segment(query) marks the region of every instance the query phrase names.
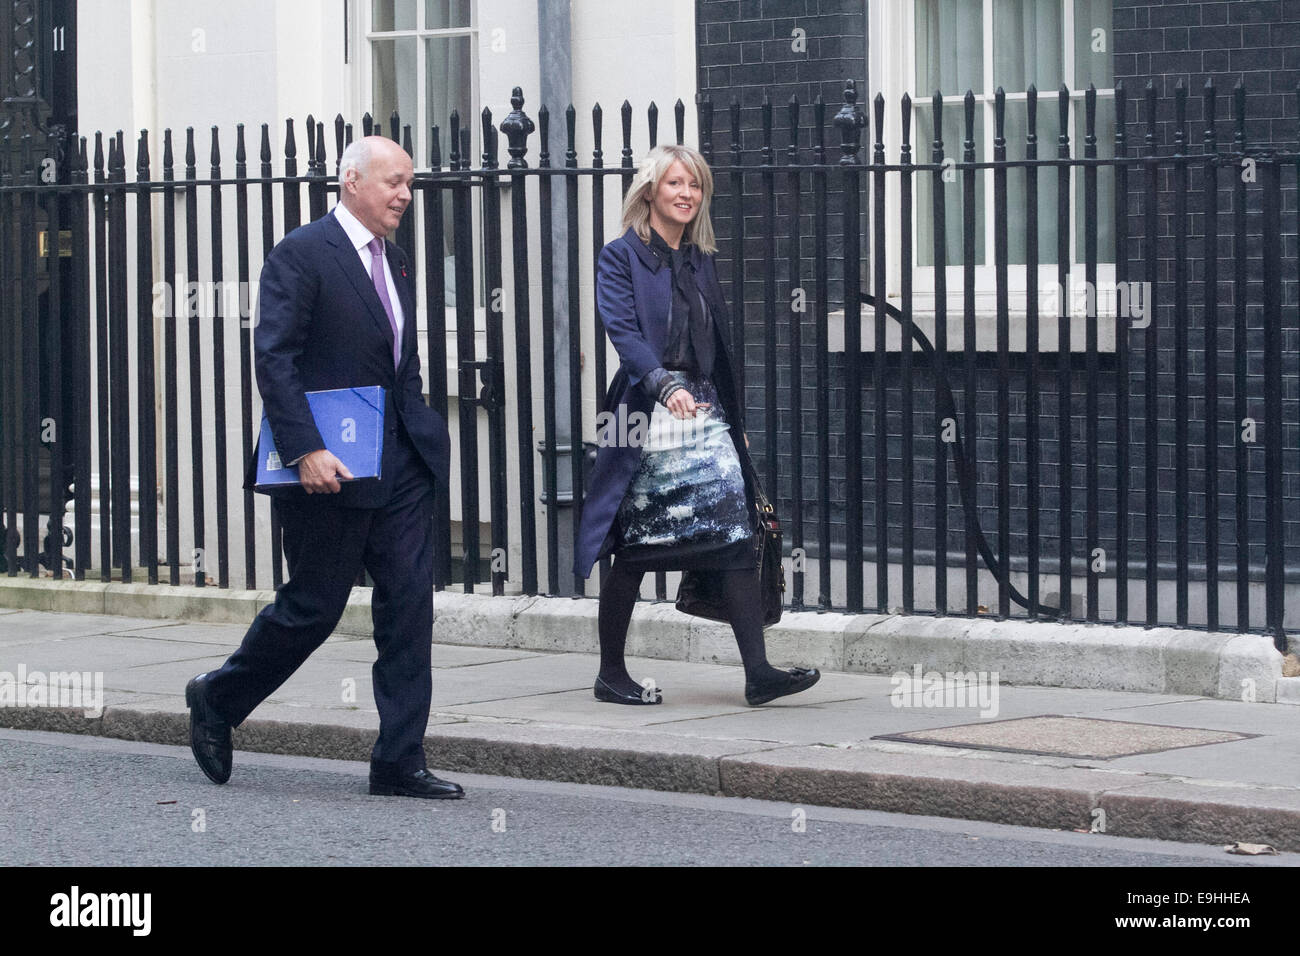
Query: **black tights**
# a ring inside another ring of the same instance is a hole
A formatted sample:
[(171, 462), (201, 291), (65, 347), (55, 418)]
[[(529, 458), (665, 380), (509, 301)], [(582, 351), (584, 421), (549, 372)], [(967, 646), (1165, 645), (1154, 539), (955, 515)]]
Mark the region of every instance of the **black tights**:
[[(599, 676), (609, 686), (623, 693), (640, 693), (641, 687), (627, 673), (624, 657), (626, 638), (633, 610), (645, 572), (633, 570), (615, 560), (610, 572), (600, 590), (598, 620), (601, 659)], [(758, 575), (750, 569), (705, 572), (720, 576), (729, 618), (743, 663), (747, 683), (769, 681), (781, 673), (768, 663), (766, 656)]]

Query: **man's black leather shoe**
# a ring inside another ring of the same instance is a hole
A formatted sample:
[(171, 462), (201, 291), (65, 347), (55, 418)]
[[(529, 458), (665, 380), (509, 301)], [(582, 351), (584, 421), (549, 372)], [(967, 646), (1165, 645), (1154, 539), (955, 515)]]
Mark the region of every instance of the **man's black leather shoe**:
[(231, 726), (218, 716), (208, 704), (206, 673), (192, 678), (186, 686), (186, 701), (190, 711), (190, 724), (191, 746), (194, 757), (203, 771), (214, 783), (221, 784), (227, 782), (231, 774), (232, 762)]
[(456, 783), (439, 779), (426, 768), (410, 774), (393, 777), (376, 777), (373, 772), (370, 777), (369, 790), (370, 795), (397, 796), (405, 796), (432, 799), (458, 799), (464, 796), (463, 788)]
[(746, 683), (745, 690), (746, 701), (751, 706), (758, 706), (780, 697), (798, 693), (812, 687), (821, 678), (818, 669), (793, 668), (783, 673), (782, 678), (770, 682), (754, 683)]

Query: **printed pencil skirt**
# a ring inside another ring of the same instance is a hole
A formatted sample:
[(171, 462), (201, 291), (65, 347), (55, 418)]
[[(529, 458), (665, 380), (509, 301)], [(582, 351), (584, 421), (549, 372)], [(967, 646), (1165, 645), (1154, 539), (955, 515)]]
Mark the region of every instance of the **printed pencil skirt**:
[(743, 568), (753, 564), (753, 524), (749, 513), (741, 465), (713, 382), (707, 377), (674, 370), (671, 374), (687, 387), (699, 402), (708, 403), (710, 408), (698, 410), (694, 419), (676, 419), (666, 407), (657, 402), (643, 437), (641, 462), (618, 511), (621, 545), (615, 552), (618, 561), (651, 570)]

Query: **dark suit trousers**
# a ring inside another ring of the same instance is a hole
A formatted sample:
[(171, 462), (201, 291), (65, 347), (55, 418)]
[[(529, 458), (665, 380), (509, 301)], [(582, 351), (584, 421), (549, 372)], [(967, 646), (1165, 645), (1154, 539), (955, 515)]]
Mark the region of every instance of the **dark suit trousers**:
[(399, 482), (387, 506), (371, 509), (341, 508), (326, 494), (274, 499), (273, 503), (282, 524), (289, 579), (277, 590), (275, 602), (258, 614), (239, 648), (210, 679), (213, 707), (234, 726), (242, 722), (261, 702), (283, 684), (336, 627), (363, 566), (374, 580), (372, 615), (378, 658), (372, 670), (374, 695), (380, 718), (380, 733), (372, 754), (372, 767), (400, 774), (426, 767), (423, 743), (431, 702), (432, 574), (432, 516), (433, 477), (400, 426), (395, 439), (401, 450), (395, 481)]

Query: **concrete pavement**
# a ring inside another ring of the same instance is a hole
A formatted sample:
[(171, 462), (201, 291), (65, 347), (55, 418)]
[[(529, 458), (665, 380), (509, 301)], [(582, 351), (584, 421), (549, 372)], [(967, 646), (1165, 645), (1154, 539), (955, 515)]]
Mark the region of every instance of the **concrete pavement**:
[[(431, 765), (440, 774), (467, 772), (766, 799), (1205, 843), (1260, 842), (1300, 851), (1300, 709), (1286, 704), (1217, 699), (1203, 694), (1020, 686), (978, 675), (984, 697), (976, 701), (973, 686), (906, 669), (905, 677), (831, 672), (813, 690), (756, 709), (744, 705), (742, 672), (735, 665), (643, 658), (629, 660), (635, 678), (653, 678), (666, 699), (659, 707), (630, 707), (597, 703), (591, 693), (597, 657), (578, 651), (434, 644), (434, 706), (425, 742)], [(238, 644), (246, 626), (47, 611), (0, 610), (0, 725), (187, 745), (189, 720), (182, 692), (188, 677), (219, 665)], [(377, 725), (369, 673), (376, 653), (369, 637), (337, 633), (236, 732), (233, 786), (239, 785), (240, 750), (367, 761)], [(1062, 738), (1051, 722), (1015, 721), (1047, 714), (1143, 725), (1166, 749), (1104, 758), (1090, 757), (1093, 731), (1105, 729), (1123, 752), (1127, 724), (1078, 724), (1077, 735)], [(56, 672), (102, 673), (103, 709), (59, 705), (31, 690)], [(1009, 751), (876, 738), (972, 724)], [(1181, 746), (1172, 727), (1228, 732), (1230, 739)], [(773, 652), (776, 664), (805, 663)]]

